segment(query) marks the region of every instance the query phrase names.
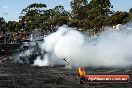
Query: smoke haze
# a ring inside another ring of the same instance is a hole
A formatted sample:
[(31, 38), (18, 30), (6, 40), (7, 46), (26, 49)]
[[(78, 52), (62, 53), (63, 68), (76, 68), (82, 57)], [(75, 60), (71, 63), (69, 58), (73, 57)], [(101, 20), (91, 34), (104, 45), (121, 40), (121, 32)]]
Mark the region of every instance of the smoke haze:
[[(64, 26), (59, 28), (57, 32), (51, 34), (44, 38), (44, 42), (45, 43), (41, 44), (42, 52), (46, 51), (47, 52), (44, 56), (43, 60), (40, 60), (40, 56), (36, 59), (34, 64), (37, 65), (43, 66), (47, 65), (62, 64), (60, 63), (67, 64), (65, 61), (61, 60), (61, 59), (65, 58), (70, 64), (72, 66), (80, 66), (78, 65), (85, 66), (111, 66), (115, 67), (120, 66), (127, 66), (132, 65), (132, 29), (125, 25), (123, 25), (121, 30), (110, 29), (110, 27), (107, 31), (103, 31), (97, 38), (90, 37), (83, 34), (78, 31), (74, 30), (74, 28), (69, 28)], [(132, 25), (130, 24), (129, 24), (130, 26)]]

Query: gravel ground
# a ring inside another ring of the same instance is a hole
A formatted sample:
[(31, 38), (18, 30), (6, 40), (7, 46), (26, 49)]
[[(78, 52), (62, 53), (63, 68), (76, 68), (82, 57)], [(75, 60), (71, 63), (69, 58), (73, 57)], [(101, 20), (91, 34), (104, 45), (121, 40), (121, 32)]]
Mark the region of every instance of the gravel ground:
[[(30, 65), (20, 64), (15, 64), (11, 63), (11, 60), (7, 58), (1, 57), (0, 60), (0, 88), (132, 88), (132, 82), (128, 83), (121, 84), (117, 83), (118, 84), (106, 83), (101, 84), (97, 83), (88, 83), (80, 84), (77, 78), (77, 69), (67, 69), (63, 67), (43, 67), (34, 66)], [(132, 75), (132, 69), (131, 67), (125, 68), (106, 68), (100, 67), (100, 68), (95, 67), (93, 68), (87, 68), (87, 73), (90, 74), (128, 74)]]

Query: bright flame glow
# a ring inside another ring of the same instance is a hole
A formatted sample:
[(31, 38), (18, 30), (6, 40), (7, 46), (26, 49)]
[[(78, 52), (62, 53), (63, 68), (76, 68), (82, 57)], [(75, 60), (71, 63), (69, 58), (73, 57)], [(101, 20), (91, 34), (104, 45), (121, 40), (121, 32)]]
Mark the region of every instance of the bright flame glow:
[(86, 74), (85, 70), (83, 68), (79, 67), (78, 72), (79, 72), (79, 76), (85, 76)]

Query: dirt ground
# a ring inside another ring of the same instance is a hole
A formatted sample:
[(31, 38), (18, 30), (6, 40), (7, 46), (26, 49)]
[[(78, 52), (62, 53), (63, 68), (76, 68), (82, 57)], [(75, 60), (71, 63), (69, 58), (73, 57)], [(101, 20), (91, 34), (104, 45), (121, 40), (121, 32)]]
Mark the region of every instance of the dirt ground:
[[(30, 65), (22, 64), (18, 64), (12, 63), (12, 62), (9, 58), (1, 57), (0, 60), (0, 88), (132, 88), (132, 82), (128, 83), (121, 84), (119, 83), (114, 84), (110, 83), (105, 83), (101, 84), (97, 83), (88, 83), (80, 84), (78, 79), (77, 78), (77, 69), (67, 69), (63, 67), (56, 66), (52, 67), (41, 67)], [(132, 75), (132, 69), (131, 67), (125, 68), (105, 68), (101, 67), (95, 68), (95, 67), (93, 68), (88, 68), (86, 69), (88, 74), (124, 74), (128, 74)]]

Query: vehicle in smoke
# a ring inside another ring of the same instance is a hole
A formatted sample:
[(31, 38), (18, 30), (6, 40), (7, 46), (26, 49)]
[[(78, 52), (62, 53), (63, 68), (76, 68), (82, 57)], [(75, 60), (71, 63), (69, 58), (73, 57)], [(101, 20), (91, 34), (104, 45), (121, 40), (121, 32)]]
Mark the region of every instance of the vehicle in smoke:
[(39, 42), (42, 42), (44, 40), (42, 39), (40, 40), (32, 41), (30, 40), (26, 40), (22, 41), (23, 44), (20, 49), (19, 61), (17, 62), (21, 62), (25, 64), (33, 64), (35, 59), (39, 56), (42, 58), (40, 59), (43, 59), (43, 55), (47, 52), (45, 50), (42, 54), (41, 49), (39, 46)]
[[(17, 61), (17, 63), (28, 64), (34, 64), (34, 62), (39, 56), (40, 58), (40, 60), (44, 60), (45, 55), (46, 55), (50, 56), (50, 52), (45, 51), (47, 50), (42, 50), (42, 48), (40, 46), (41, 43), (45, 41), (42, 39), (40, 40), (33, 41), (29, 40), (22, 41), (23, 43), (23, 44), (20, 49), (20, 53), (18, 58), (19, 58)], [(54, 66), (59, 66), (63, 67), (70, 64), (67, 59), (63, 58), (65, 59), (60, 59), (61, 61), (67, 63), (65, 64), (54, 64)]]

